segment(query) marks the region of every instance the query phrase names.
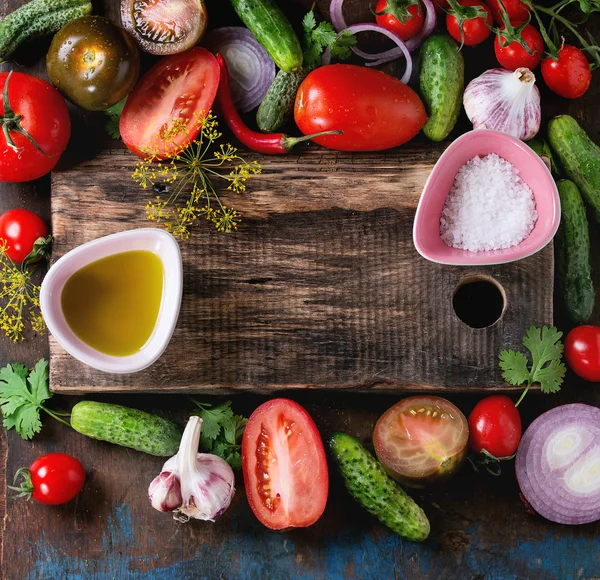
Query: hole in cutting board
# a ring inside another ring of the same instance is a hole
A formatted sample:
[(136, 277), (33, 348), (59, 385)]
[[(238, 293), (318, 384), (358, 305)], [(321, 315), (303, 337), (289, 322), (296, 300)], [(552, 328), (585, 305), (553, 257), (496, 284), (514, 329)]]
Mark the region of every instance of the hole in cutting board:
[(471, 328), (485, 328), (491, 326), (500, 320), (506, 308), (506, 293), (500, 284), (490, 276), (476, 275), (463, 278), (456, 288), (453, 295), (453, 308), (459, 319)]

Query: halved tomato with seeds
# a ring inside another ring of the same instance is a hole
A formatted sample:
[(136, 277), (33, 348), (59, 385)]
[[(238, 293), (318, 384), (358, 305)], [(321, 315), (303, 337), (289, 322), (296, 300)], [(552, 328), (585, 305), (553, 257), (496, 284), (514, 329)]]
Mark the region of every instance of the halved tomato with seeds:
[(468, 425), (464, 414), (448, 400), (433, 396), (415, 396), (404, 399), (392, 407), (381, 416), (376, 425), (373, 436), (373, 441), (376, 453), (387, 472), (397, 481), (415, 487), (421, 487), (427, 484), (443, 480), (453, 474), (462, 463), (466, 456), (468, 437)]
[(123, 27), (132, 35), (142, 50), (157, 55), (166, 55), (179, 53), (189, 49), (199, 42), (206, 29), (208, 20), (206, 7), (203, 0), (121, 0), (121, 19)]
[(328, 494), (328, 469), (322, 439), (313, 420), (304, 408), (289, 399), (278, 398), (269, 401), (258, 407), (250, 416), (244, 432), (242, 444), (242, 465), (246, 493), (251, 509), (262, 524), (271, 529), (277, 530), (295, 527), (306, 527), (315, 523), (324, 511)]
[(141, 157), (151, 156), (157, 159), (163, 159), (172, 157), (186, 147), (199, 133), (202, 120), (212, 107), (219, 86), (220, 71), (216, 58), (206, 49), (195, 47), (187, 52), (163, 58), (145, 74), (128, 97), (120, 119), (120, 133), (125, 144), (132, 152)]

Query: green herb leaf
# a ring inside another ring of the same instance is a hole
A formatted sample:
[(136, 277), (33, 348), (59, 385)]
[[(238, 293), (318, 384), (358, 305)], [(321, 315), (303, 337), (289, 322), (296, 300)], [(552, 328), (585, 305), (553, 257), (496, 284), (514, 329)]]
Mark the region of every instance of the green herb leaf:
[(127, 99), (126, 97), (103, 112), (109, 117), (104, 125), (109, 135), (114, 139), (121, 139), (119, 124), (120, 124), (120, 118)]
[(344, 59), (349, 57), (351, 53), (350, 48), (356, 44), (356, 37), (351, 33), (345, 30), (340, 36), (329, 22), (321, 22), (317, 24), (314, 11), (312, 10), (305, 15), (303, 22), (305, 51), (303, 55), (304, 59), (304, 67), (311, 69), (318, 67), (321, 63), (321, 58), (324, 51), (329, 46), (332, 56), (339, 59)]
[(3, 424), (6, 429), (14, 428), (23, 439), (30, 439), (41, 430), (42, 425), (40, 417), (40, 411), (43, 407), (43, 403), (51, 397), (48, 385), (48, 364), (45, 359), (41, 359), (30, 374), (26, 367), (19, 363), (10, 364), (0, 369), (0, 407), (3, 417)]
[(330, 46), (332, 58), (343, 60), (349, 58), (351, 54), (351, 48), (357, 44), (356, 36), (347, 30), (342, 32), (338, 39)]
[(235, 415), (231, 407), (231, 400), (214, 407), (209, 404), (194, 401), (198, 408), (194, 414), (203, 419), (200, 442), (201, 449), (206, 452), (215, 454), (224, 459), (235, 469), (241, 468), (241, 457), (239, 451), (241, 444), (241, 438), (243, 434), (247, 419), (239, 415)]
[(566, 366), (561, 362), (564, 346), (560, 340), (564, 334), (555, 327), (549, 328), (545, 326), (541, 328), (534, 327), (529, 328), (523, 340), (523, 344), (529, 351), (531, 355), (531, 368), (526, 356), (522, 353), (511, 350), (505, 350), (500, 353), (500, 365), (503, 377), (510, 384), (524, 384), (528, 387), (535, 383), (539, 383), (543, 393), (554, 393), (560, 390), (566, 371)]

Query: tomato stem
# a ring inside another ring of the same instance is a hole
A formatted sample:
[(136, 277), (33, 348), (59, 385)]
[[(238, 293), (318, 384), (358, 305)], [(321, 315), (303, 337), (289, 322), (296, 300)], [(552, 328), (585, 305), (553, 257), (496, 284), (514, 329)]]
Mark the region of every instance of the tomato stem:
[[(13, 479), (13, 485), (7, 485), (8, 488), (19, 493), (10, 497), (11, 499), (15, 499), (21, 497), (27, 497), (28, 501), (30, 499), (34, 490), (34, 487), (32, 483), (31, 471), (28, 468), (24, 467), (17, 470)], [(15, 486), (16, 481), (20, 477), (24, 478), (20, 486)]]

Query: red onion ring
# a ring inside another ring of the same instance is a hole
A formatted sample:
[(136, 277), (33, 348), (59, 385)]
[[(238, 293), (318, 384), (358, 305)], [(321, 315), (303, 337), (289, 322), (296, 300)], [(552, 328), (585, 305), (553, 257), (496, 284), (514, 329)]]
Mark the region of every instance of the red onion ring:
[[(516, 474), (522, 493), (535, 511), (550, 521), (573, 525), (600, 521), (600, 476), (594, 477), (593, 472), (600, 464), (600, 409), (585, 404), (569, 404), (550, 410), (539, 417), (532, 423), (523, 436), (516, 456)], [(592, 479), (586, 480), (586, 474)]]
[[(341, 35), (345, 30), (354, 34), (365, 31), (371, 31), (383, 34), (395, 42), (398, 46), (398, 52), (406, 57), (406, 68), (401, 80), (405, 84), (409, 82), (412, 73), (413, 65), (412, 57), (403, 40), (396, 34), (377, 24), (367, 23), (355, 24), (339, 32)], [(366, 66), (375, 66), (394, 60), (399, 57), (394, 56), (393, 58), (375, 60), (366, 64)], [(386, 53), (379, 55), (371, 55), (362, 51), (353, 48), (356, 54), (366, 59), (378, 58)], [(329, 46), (325, 51), (322, 58), (322, 63), (325, 65), (330, 63), (331, 57)]]
[(257, 107), (262, 101), (275, 76), (276, 70), (275, 63), (249, 30), (244, 27), (223, 27), (214, 30), (204, 38), (203, 45), (212, 52), (222, 54), (227, 64), (230, 74), (232, 94), (236, 108), (241, 113), (245, 113)]

